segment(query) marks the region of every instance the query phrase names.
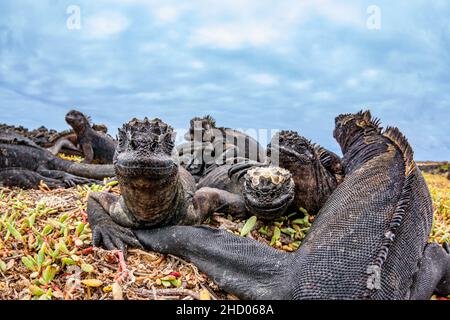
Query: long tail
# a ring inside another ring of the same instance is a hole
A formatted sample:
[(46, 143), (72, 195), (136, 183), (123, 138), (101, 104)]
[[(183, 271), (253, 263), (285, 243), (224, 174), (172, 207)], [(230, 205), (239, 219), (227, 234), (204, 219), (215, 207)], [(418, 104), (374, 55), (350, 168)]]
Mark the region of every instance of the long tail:
[(243, 299), (291, 299), (290, 286), (292, 273), (288, 272), (292, 259), (292, 255), (275, 249), (251, 239), (234, 236), (226, 231), (208, 227), (174, 226), (157, 229), (134, 231), (140, 242), (147, 249), (177, 255), (189, 260), (209, 276), (223, 289)]
[(71, 163), (66, 171), (71, 174), (83, 177), (94, 179), (101, 179), (115, 176), (114, 165), (99, 165), (89, 164)]

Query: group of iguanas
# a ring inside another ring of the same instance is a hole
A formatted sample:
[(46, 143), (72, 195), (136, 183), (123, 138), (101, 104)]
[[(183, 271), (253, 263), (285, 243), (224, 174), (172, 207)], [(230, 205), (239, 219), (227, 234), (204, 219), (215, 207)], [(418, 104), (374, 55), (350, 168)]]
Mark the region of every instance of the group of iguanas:
[[(215, 121), (209, 116), (192, 119), (186, 143), (176, 146), (174, 129), (159, 119), (130, 120), (119, 129), (117, 141), (93, 128), (88, 118), (79, 112), (71, 110), (66, 117), (76, 138), (61, 135), (59, 145), (78, 150), (85, 156), (85, 163), (79, 164), (58, 158), (35, 141), (33, 136), (20, 136), (14, 128), (0, 129), (0, 184), (28, 188), (36, 187), (43, 180), (50, 188), (95, 182), (99, 179), (115, 176), (120, 184), (120, 197), (106, 192), (90, 193), (87, 210), (94, 244), (126, 252), (127, 245), (185, 257), (196, 265), (225, 290), (245, 299), (428, 299), (433, 293), (450, 294), (450, 250), (447, 245), (427, 244), (433, 217), (432, 203), (427, 186), (413, 159), (413, 152), (405, 137), (395, 128), (382, 129), (369, 111), (341, 115), (336, 118), (334, 135), (344, 154), (342, 158), (292, 131), (282, 131), (274, 136), (265, 150), (255, 139), (236, 130), (216, 127)], [(241, 217), (255, 215), (262, 219), (270, 220), (300, 208), (317, 215), (310, 230), (297, 251), (293, 253), (282, 252), (251, 239), (235, 236), (223, 230), (198, 225), (216, 211)]]

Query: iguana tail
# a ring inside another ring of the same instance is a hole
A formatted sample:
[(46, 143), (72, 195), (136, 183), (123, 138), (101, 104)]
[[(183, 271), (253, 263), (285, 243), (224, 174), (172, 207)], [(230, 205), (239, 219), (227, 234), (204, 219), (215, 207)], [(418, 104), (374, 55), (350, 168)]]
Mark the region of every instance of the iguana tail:
[(115, 176), (114, 165), (99, 165), (89, 164), (71, 163), (65, 171), (69, 173), (77, 176), (89, 178), (94, 179), (101, 179)]
[(142, 245), (147, 249), (159, 252), (173, 254), (187, 259), (208, 275), (222, 288), (237, 295), (243, 299), (287, 299), (292, 298), (290, 286), (293, 282), (291, 278), (294, 274), (289, 271), (293, 262), (293, 255), (270, 247), (255, 240), (235, 236), (226, 231), (209, 227), (174, 226), (157, 229), (133, 230)]

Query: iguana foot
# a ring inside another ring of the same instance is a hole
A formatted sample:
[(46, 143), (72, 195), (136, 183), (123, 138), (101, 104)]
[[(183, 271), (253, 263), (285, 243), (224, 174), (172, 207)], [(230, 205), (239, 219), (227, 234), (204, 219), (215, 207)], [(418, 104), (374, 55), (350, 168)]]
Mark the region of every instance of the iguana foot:
[(69, 174), (65, 174), (63, 178), (63, 182), (66, 186), (67, 187), (73, 187), (77, 185), (90, 184), (101, 184), (102, 182), (97, 180), (80, 177)]
[(90, 197), (89, 197), (87, 206), (88, 220), (92, 230), (93, 240), (93, 246), (102, 246), (108, 250), (120, 249), (126, 256), (127, 245), (134, 247), (142, 248), (142, 246), (137, 239), (131, 229), (120, 225), (113, 220), (106, 208), (113, 207), (114, 201), (118, 201), (115, 196), (107, 193), (102, 192), (100, 193), (91, 193)]
[(142, 248), (142, 246), (135, 236), (131, 229), (126, 228), (118, 225), (112, 221), (108, 222), (105, 221), (95, 226), (92, 231), (93, 237), (93, 242), (94, 246), (101, 246), (101, 243), (108, 250), (121, 250), (126, 257), (127, 251), (127, 246)]

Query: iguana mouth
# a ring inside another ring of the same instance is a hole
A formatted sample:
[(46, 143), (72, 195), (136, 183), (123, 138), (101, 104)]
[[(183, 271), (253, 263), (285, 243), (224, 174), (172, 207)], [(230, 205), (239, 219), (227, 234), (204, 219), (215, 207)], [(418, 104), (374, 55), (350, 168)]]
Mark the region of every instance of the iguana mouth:
[(153, 163), (148, 165), (141, 163), (126, 163), (122, 164), (116, 163), (115, 166), (116, 174), (124, 176), (144, 176), (148, 177), (159, 176), (157, 177), (171, 175), (177, 168), (176, 164), (172, 162), (168, 164), (157, 164)]
[(295, 193), (291, 192), (275, 198), (271, 199), (267, 198), (267, 201), (263, 201), (258, 197), (246, 193), (244, 197), (246, 207), (253, 213), (261, 218), (270, 217), (270, 219), (274, 219), (274, 213), (277, 212), (277, 215), (280, 216), (284, 214), (292, 202), (294, 198), (294, 194)]
[(268, 217), (272, 218), (276, 215), (281, 216), (291, 204), (294, 199), (294, 182), (291, 173), (287, 170), (277, 167), (258, 167), (249, 170), (245, 176), (245, 181), (244, 186), (245, 192), (243, 193), (246, 206), (249, 210), (262, 218)]

